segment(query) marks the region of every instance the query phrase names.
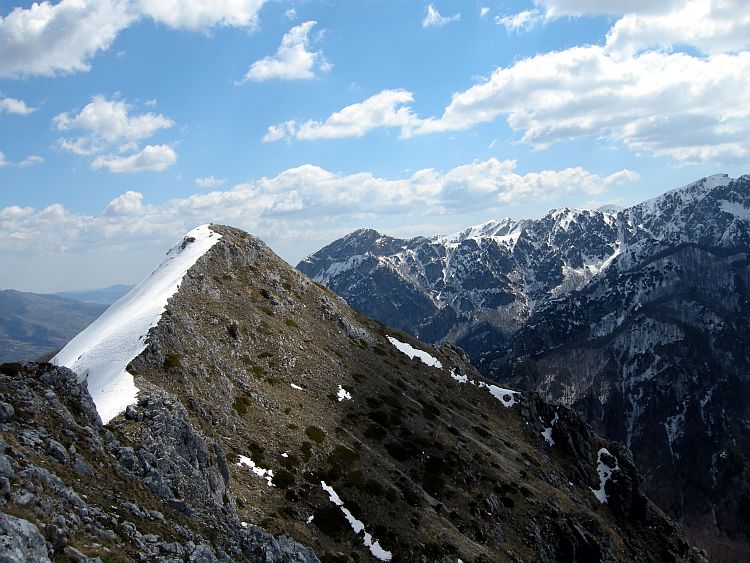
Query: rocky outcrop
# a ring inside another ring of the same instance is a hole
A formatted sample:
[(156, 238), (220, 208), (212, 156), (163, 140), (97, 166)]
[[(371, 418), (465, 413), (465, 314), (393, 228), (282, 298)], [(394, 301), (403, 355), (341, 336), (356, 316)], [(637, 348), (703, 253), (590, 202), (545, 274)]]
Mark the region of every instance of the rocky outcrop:
[(116, 425), (104, 429), (85, 385), (69, 369), (45, 364), (4, 364), (0, 370), (0, 410), (6, 414), (0, 424), (0, 511), (0, 559), (7, 561), (96, 561), (116, 558), (142, 560), (309, 562), (318, 560), (312, 552), (285, 538), (277, 539), (254, 525), (243, 527), (235, 514), (226, 463), (217, 445), (207, 444), (187, 419), (184, 407), (161, 394), (147, 395), (129, 412), (133, 420), (119, 420), (120, 425), (142, 425), (138, 432), (125, 432)]
[(0, 513), (0, 550), (2, 561), (9, 563), (44, 562), (50, 561), (45, 540), (37, 527), (27, 520)]

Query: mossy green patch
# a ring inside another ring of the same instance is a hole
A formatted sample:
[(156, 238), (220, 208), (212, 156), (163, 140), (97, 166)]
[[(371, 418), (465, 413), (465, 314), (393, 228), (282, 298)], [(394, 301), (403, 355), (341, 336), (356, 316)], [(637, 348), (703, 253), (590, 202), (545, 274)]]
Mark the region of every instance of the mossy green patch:
[(181, 358), (179, 354), (170, 353), (165, 356), (163, 363), (163, 370), (167, 371), (181, 367)]
[(249, 406), (251, 405), (251, 399), (247, 395), (243, 394), (235, 397), (234, 401), (232, 405), (233, 409), (241, 416), (245, 416), (247, 414)]
[(305, 433), (310, 439), (319, 444), (321, 444), (325, 440), (326, 436), (326, 432), (323, 430), (315, 426), (308, 426), (305, 431)]

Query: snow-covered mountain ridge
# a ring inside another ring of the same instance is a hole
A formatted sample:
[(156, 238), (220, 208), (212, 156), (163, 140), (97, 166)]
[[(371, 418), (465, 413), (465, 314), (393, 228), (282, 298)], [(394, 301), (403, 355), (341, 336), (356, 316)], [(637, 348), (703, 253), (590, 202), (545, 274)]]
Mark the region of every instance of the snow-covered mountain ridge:
[(449, 236), (419, 237), (408, 240), (396, 239), (367, 228), (350, 234), (301, 261), (297, 267), (313, 279), (330, 287), (356, 308), (392, 326), (411, 332), (424, 340), (462, 342), (478, 324), (487, 325), (502, 338), (514, 332), (544, 303), (571, 291), (580, 289), (616, 259), (625, 267), (659, 251), (663, 247), (686, 241), (728, 247), (747, 240), (750, 205), (746, 188), (747, 177), (734, 181), (726, 175), (715, 175), (614, 214), (598, 210), (559, 209), (551, 211), (541, 219), (491, 221)]
[(95, 321), (73, 339), (50, 361), (54, 364), (68, 367), (85, 379), (100, 416), (105, 424), (115, 416), (122, 413), (128, 405), (135, 402), (138, 390), (126, 366), (146, 348), (146, 339), (149, 330), (157, 325), (166, 307), (168, 300), (178, 289), (185, 273), (222, 237), (205, 224), (192, 230), (179, 242), (168, 251), (165, 259), (147, 278), (109, 308)]

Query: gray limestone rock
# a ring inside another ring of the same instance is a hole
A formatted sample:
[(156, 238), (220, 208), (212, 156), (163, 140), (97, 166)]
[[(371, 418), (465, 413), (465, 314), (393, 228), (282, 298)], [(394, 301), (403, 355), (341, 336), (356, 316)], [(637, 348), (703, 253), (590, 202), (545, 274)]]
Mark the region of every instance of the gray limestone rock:
[(6, 423), (10, 422), (14, 419), (15, 415), (15, 411), (14, 407), (10, 404), (5, 402), (0, 402), (0, 423)]
[(35, 525), (26, 520), (5, 514), (0, 512), (0, 563), (33, 563), (50, 561), (45, 540)]
[(47, 453), (56, 460), (61, 463), (67, 463), (69, 460), (69, 455), (67, 451), (63, 445), (58, 442), (54, 440), (50, 439), (47, 448)]
[(0, 477), (10, 478), (14, 474), (14, 470), (12, 466), (10, 458), (0, 453)]

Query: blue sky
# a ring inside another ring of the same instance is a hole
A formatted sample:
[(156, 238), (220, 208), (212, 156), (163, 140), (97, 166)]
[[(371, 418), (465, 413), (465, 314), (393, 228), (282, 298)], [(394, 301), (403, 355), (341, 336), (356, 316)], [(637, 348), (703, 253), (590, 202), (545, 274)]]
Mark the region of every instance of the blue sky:
[(0, 258), (0, 288), (47, 291), (139, 282), (180, 235), (201, 222), (229, 223), (258, 235), (291, 264), (352, 229), (370, 226), (397, 236), (446, 233), (494, 218), (541, 216), (552, 208), (632, 204), (712, 173), (745, 174), (750, 160), (750, 7), (743, 0), (520, 0), (516, 1), (326, 0), (223, 0), (206, 4), (177, 0), (64, 0), (39, 4), (0, 1)]

